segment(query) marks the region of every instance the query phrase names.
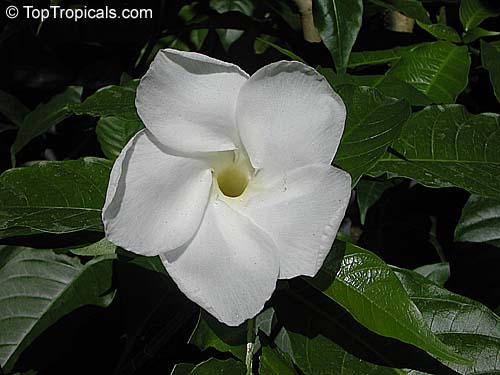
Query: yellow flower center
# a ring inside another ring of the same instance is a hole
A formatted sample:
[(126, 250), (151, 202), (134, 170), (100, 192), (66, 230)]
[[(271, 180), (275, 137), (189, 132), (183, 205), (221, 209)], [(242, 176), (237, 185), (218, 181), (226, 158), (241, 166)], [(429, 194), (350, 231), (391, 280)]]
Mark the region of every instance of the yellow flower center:
[(244, 191), (248, 184), (249, 178), (248, 174), (242, 171), (234, 165), (231, 165), (223, 170), (217, 174), (217, 180), (219, 187), (220, 191), (226, 196), (231, 197), (237, 197), (241, 195)]
[(246, 190), (255, 172), (244, 149), (238, 149), (233, 151), (226, 151), (214, 153), (210, 162), (212, 170), (214, 182), (213, 186), (217, 189), (218, 193), (230, 198), (240, 197)]

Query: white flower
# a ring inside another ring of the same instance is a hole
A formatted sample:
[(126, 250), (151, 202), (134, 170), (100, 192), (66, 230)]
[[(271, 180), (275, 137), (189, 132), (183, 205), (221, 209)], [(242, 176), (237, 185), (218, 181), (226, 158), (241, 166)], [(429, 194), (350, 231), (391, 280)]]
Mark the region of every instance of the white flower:
[(319, 73), (302, 63), (283, 61), (265, 66), (250, 77), (237, 66), (199, 54), (166, 49), (159, 52), (137, 88), (136, 108), (146, 127), (127, 144), (113, 166), (103, 212), (106, 236), (113, 243), (135, 253), (151, 256), (160, 255), (167, 272), (187, 296), (221, 321), (229, 325), (238, 325), (257, 314), (271, 296), (277, 280), (303, 275), (313, 276), (317, 273), (331, 247), (349, 200), (351, 179), (348, 174), (330, 165), (342, 135), (346, 113), (343, 102)]

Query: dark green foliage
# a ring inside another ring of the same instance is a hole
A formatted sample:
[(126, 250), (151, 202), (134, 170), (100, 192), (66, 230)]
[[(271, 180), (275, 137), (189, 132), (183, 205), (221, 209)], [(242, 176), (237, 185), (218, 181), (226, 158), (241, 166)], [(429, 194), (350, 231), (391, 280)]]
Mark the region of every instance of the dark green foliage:
[[(250, 374), (273, 375), (371, 374), (376, 375), (486, 375), (500, 373), (500, 279), (497, 272), (500, 266), (500, 4), (490, 0), (314, 0), (312, 13), (322, 43), (304, 42), (298, 6), (291, 0), (250, 1), (246, 0), (174, 1), (155, 0), (150, 3), (127, 3), (126, 7), (152, 8), (152, 19), (61, 20), (11, 19), (0, 31), (1, 74), (0, 101), (0, 375), (106, 374), (118, 375), (167, 374)], [(355, 191), (337, 240), (316, 277), (279, 280), (274, 294), (256, 318), (237, 327), (228, 327), (189, 301), (167, 274), (159, 257), (140, 257), (121, 249), (104, 238), (101, 214), (112, 164), (132, 137), (145, 127), (135, 108), (136, 87), (157, 52), (164, 47), (198, 52), (239, 65), (250, 74), (268, 63), (284, 59), (300, 61), (317, 69), (344, 101), (348, 113), (344, 133), (332, 164), (350, 173)], [(411, 33), (392, 32), (395, 12), (410, 24)], [(78, 4), (63, 0), (49, 2), (64, 8), (98, 7), (92, 3)], [(16, 0), (7, 4), (22, 7)]]

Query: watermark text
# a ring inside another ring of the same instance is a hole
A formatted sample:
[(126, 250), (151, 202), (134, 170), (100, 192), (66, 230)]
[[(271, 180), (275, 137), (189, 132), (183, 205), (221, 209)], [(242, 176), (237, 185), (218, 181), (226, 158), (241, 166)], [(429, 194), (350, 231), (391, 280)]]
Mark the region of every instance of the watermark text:
[(6, 8), (5, 13), (8, 18), (13, 19), (20, 16), (29, 19), (34, 19), (42, 21), (49, 19), (65, 19), (77, 22), (84, 19), (106, 19), (110, 20), (117, 19), (149, 19), (153, 18), (153, 14), (152, 9), (117, 9), (107, 6), (100, 8), (89, 8), (86, 6), (75, 8), (64, 8), (60, 6), (51, 6), (47, 8), (37, 8), (30, 5), (18, 6), (11, 5)]

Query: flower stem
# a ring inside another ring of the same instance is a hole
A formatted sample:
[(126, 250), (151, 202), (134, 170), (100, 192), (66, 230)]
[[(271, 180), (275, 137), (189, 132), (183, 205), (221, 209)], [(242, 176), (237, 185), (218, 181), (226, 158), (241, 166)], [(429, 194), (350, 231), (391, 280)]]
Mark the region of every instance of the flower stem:
[(247, 336), (246, 357), (246, 361), (245, 359), (246, 366), (247, 372), (246, 370), (246, 375), (252, 375), (252, 366), (254, 350), (256, 336), (255, 333), (255, 319), (249, 319), (247, 325)]

